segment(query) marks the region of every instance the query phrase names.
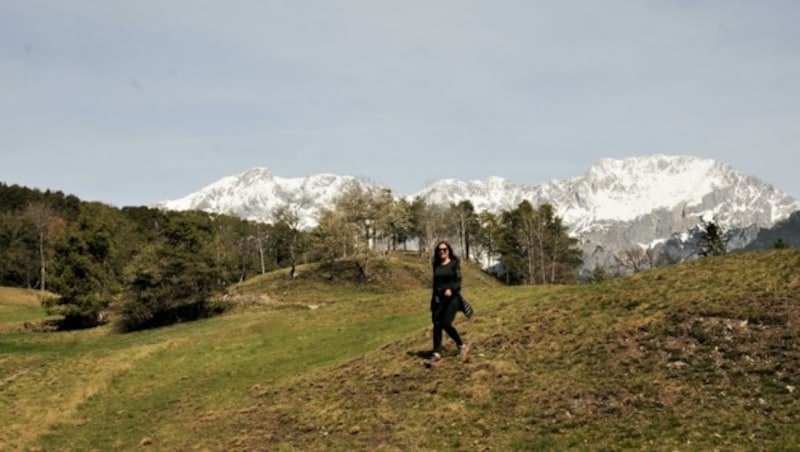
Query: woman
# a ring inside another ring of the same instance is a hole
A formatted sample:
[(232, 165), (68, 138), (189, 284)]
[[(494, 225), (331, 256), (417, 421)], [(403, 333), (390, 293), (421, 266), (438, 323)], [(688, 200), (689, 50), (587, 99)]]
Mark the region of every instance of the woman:
[(433, 263), (433, 291), (431, 301), (431, 308), (433, 328), (433, 355), (427, 362), (428, 366), (440, 364), (442, 357), (442, 331), (446, 332), (458, 346), (459, 356), (463, 361), (466, 357), (470, 349), (462, 340), (457, 330), (453, 327), (452, 323), (460, 306), (460, 287), (462, 278), (459, 261), (452, 248), (446, 241), (440, 241), (434, 250)]

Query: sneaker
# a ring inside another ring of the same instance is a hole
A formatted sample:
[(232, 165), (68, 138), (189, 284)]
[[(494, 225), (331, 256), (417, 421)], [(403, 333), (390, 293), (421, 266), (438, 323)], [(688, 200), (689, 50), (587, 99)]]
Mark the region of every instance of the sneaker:
[(458, 355), (461, 360), (466, 360), (468, 354), (470, 349), (468, 345), (467, 344), (463, 344), (459, 347), (459, 351)]
[(440, 354), (438, 353), (433, 353), (433, 354), (430, 359), (425, 362), (426, 367), (432, 367), (437, 366), (442, 363), (442, 358)]

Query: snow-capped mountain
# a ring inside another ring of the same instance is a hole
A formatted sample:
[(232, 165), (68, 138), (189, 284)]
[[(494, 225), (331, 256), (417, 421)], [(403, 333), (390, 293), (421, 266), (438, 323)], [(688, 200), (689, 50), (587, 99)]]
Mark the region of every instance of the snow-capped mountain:
[[(470, 199), (477, 212), (485, 210), (496, 212), (513, 209), (525, 199), (537, 206), (546, 203), (552, 204), (572, 235), (578, 238), (585, 255), (585, 268), (612, 263), (616, 252), (634, 247), (649, 249), (688, 234), (704, 220), (717, 222), (723, 229), (737, 232), (729, 247), (742, 248), (752, 241), (760, 228), (768, 228), (800, 209), (800, 202), (757, 178), (744, 175), (730, 166), (713, 160), (687, 156), (659, 155), (619, 159), (602, 159), (593, 164), (583, 176), (553, 181), (536, 186), (516, 185), (500, 177), (468, 181), (449, 179), (437, 181), (408, 198), (420, 197), (430, 204), (448, 204)], [(276, 177), (264, 168), (256, 168), (238, 175), (227, 177), (181, 199), (160, 203), (158, 207), (178, 210), (193, 209), (232, 214), (252, 220), (270, 221), (277, 206), (292, 206), (303, 219), (302, 226), (314, 226), (319, 209), (332, 207), (333, 201), (350, 182), (371, 188), (383, 188), (350, 176), (323, 174), (291, 179)]]
[(266, 168), (255, 168), (236, 175), (226, 177), (180, 199), (158, 203), (155, 207), (170, 210), (200, 210), (212, 213), (230, 214), (253, 221), (272, 222), (277, 208), (290, 207), (300, 217), (300, 228), (309, 228), (316, 225), (320, 209), (332, 207), (335, 198), (345, 190), (348, 185), (353, 183), (372, 188), (377, 185), (349, 176), (342, 176), (331, 174), (319, 174), (301, 178), (283, 178), (275, 176)]
[(466, 199), (470, 199), (477, 211), (485, 210), (496, 211), (512, 208), (524, 199), (531, 201), (534, 206), (549, 203), (555, 207), (557, 213), (576, 235), (603, 228), (610, 223), (627, 223), (660, 210), (675, 211), (679, 216), (714, 220), (729, 228), (755, 224), (762, 227), (774, 224), (800, 208), (798, 201), (754, 177), (744, 175), (728, 165), (711, 160), (687, 156), (659, 155), (621, 159), (603, 159), (593, 164), (583, 176), (550, 182), (534, 187), (514, 185), (500, 178), (466, 182), (445, 180), (433, 184), (416, 194), (433, 203), (456, 203)]

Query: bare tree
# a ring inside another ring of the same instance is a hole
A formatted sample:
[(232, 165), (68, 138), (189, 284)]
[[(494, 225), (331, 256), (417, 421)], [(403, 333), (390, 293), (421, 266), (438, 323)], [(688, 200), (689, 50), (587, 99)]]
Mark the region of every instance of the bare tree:
[(652, 247), (649, 247), (644, 251), (645, 255), (645, 259), (647, 264), (649, 268), (654, 269), (660, 266), (660, 262), (659, 255), (656, 249)]
[(633, 247), (631, 248), (625, 249), (617, 253), (614, 257), (615, 260), (621, 267), (634, 272), (638, 272), (643, 269), (648, 260), (647, 254), (645, 252), (641, 247)]
[(261, 274), (266, 274), (265, 255), (264, 242), (269, 239), (269, 235), (268, 228), (263, 224), (259, 222), (254, 224), (254, 231), (252, 237), (255, 243), (256, 251), (258, 255), (259, 259)]
[(450, 209), (455, 225), (460, 247), (463, 251), (463, 255), (465, 259), (470, 259), (471, 255), (471, 249), (472, 239), (477, 235), (478, 223), (478, 219), (473, 204), (468, 200), (464, 200), (456, 204), (451, 205)]
[(58, 217), (50, 206), (44, 202), (36, 201), (32, 201), (26, 206), (22, 214), (24, 218), (31, 222), (36, 229), (40, 272), (40, 280), (39, 287), (41, 291), (46, 291), (47, 266), (48, 258), (51, 253), (50, 246), (51, 238), (64, 231), (65, 227), (63, 220)]

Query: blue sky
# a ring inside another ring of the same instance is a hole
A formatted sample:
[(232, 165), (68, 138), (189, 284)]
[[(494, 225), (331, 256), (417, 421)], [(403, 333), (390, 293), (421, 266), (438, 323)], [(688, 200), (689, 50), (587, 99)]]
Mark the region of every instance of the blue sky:
[(401, 195), (413, 194), (436, 180), (452, 178), (468, 180), (499, 176), (528, 186), (583, 174), (595, 160), (661, 153), (714, 158), (800, 198), (800, 26), (800, 1), (695, 1), (327, 0), (255, 1), (153, 0), (122, 1), (0, 0), (0, 181), (67, 193), (116, 205), (144, 205), (185, 196), (221, 178), (256, 167), (266, 167), (277, 176), (292, 178), (327, 172), (362, 177), (384, 185)]

